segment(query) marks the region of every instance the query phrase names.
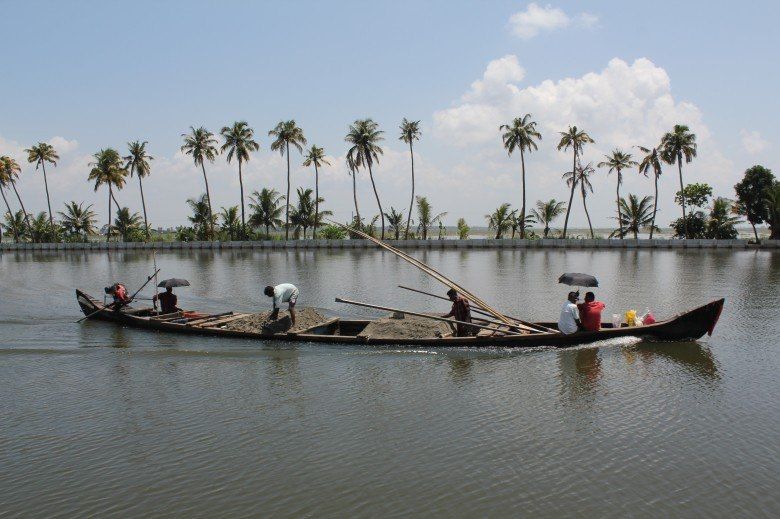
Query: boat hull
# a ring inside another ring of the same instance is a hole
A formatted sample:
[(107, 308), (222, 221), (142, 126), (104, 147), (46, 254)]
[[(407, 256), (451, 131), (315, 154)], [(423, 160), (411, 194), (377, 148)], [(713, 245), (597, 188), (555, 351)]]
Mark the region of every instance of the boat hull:
[[(341, 344), (443, 347), (481, 347), (526, 348), (545, 346), (563, 348), (621, 337), (636, 337), (653, 341), (692, 341), (712, 333), (724, 305), (723, 298), (663, 321), (651, 325), (636, 327), (604, 328), (596, 332), (583, 332), (567, 335), (561, 333), (471, 337), (437, 337), (414, 339), (387, 338), (337, 334), (338, 322), (334, 322), (337, 328), (330, 332), (271, 334), (238, 331), (215, 327), (197, 326), (156, 320), (135, 315), (129, 312), (104, 309), (101, 303), (80, 290), (76, 290), (77, 301), (83, 313), (91, 318), (136, 328), (174, 333), (271, 341), (302, 342)], [(345, 328), (348, 323), (365, 322), (359, 321), (342, 320)], [(555, 323), (537, 323), (547, 327), (555, 327)]]

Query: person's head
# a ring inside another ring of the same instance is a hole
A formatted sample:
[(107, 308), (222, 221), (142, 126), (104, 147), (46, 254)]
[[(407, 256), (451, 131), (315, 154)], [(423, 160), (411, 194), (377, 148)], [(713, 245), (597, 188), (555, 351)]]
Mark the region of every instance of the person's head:
[(166, 292), (168, 293), (172, 293), (172, 287), (166, 287)]
[(447, 293), (448, 298), (453, 301), (456, 299), (457, 295), (457, 291), (454, 289), (449, 289)]
[(589, 291), (590, 292), (586, 292), (585, 297), (585, 302), (593, 302), (595, 299), (595, 295), (593, 292)]
[(264, 294), (269, 297), (274, 297), (274, 287), (272, 286), (266, 286), (264, 290)]
[(568, 301), (572, 303), (576, 303), (578, 301), (579, 297), (579, 293), (574, 291), (568, 293)]

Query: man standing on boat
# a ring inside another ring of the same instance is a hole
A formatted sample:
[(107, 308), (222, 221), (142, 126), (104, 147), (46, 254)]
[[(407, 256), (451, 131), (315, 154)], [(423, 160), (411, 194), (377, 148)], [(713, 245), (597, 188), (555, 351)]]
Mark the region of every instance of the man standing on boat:
[(277, 320), (281, 304), (288, 303), (288, 308), (290, 315), (292, 325), (295, 326), (296, 322), (296, 317), (294, 309), (299, 294), (299, 290), (295, 285), (288, 283), (284, 283), (276, 286), (266, 286), (264, 290), (264, 294), (269, 297), (273, 298), (273, 309), (272, 313), (269, 317), (270, 320)]
[(564, 334), (572, 334), (583, 328), (582, 327), (579, 311), (576, 303), (578, 302), (579, 296), (578, 292), (569, 292), (567, 302), (562, 306), (557, 328)]
[(447, 295), (452, 302), (451, 312), (442, 316), (446, 318), (453, 317), (458, 321), (463, 322), (456, 324), (456, 337), (466, 337), (474, 335), (474, 328), (462, 323), (471, 323), (472, 321), (469, 301), (464, 297), (458, 294), (455, 289), (450, 289), (447, 293)]

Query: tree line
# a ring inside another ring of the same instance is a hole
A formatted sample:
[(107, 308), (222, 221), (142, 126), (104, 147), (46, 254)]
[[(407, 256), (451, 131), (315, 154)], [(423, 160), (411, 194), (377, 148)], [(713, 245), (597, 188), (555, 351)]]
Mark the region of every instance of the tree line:
[[(683, 216), (669, 223), (678, 238), (736, 238), (735, 226), (744, 216), (758, 241), (757, 224), (768, 223), (772, 240), (780, 238), (780, 184), (768, 168), (752, 166), (735, 187), (736, 199), (714, 198), (708, 212), (703, 211), (713, 193), (707, 184), (684, 185), (682, 168), (697, 157), (696, 135), (685, 125), (676, 125), (654, 146), (636, 146), (639, 156), (617, 147), (594, 167), (592, 162), (582, 165), (585, 147), (596, 142), (584, 129), (573, 126), (559, 133), (558, 151), (572, 153), (571, 169), (561, 176), (569, 191), (569, 201), (537, 201), (535, 208), (528, 210), (526, 196), (526, 156), (537, 150), (542, 137), (530, 113), (499, 126), (501, 141), (509, 156), (520, 152), (521, 196), (519, 211), (506, 202), (484, 218), (497, 237), (535, 237), (533, 225), (541, 226), (543, 237), (549, 237), (554, 220), (565, 214), (561, 238), (568, 237), (570, 216), (575, 194), (579, 190), (591, 237), (595, 237), (586, 202), (593, 189), (590, 179), (598, 168), (615, 177), (616, 230), (609, 237), (637, 236), (646, 229), (651, 239), (657, 230), (658, 186), (665, 165), (676, 166), (680, 188), (675, 198)], [(307, 237), (317, 238), (321, 227), (324, 238), (346, 235), (341, 228), (322, 224), (331, 212), (320, 208), (325, 201), (319, 194), (319, 169), (329, 165), (323, 148), (313, 144), (309, 147), (304, 133), (294, 120), (281, 121), (269, 132), (271, 150), (286, 158), (286, 194), (267, 188), (251, 192), (248, 218), (242, 168), (260, 148), (253, 129), (243, 120), (221, 128), (219, 137), (201, 125), (183, 134), (182, 153), (192, 158), (194, 166), (202, 172), (205, 194), (186, 201), (193, 215), (187, 217), (190, 225), (177, 228), (177, 240), (245, 240), (271, 237), (271, 231), (282, 230), (285, 239)], [(399, 127), (399, 139), (410, 147), (411, 195), (407, 214), (392, 207), (386, 213), (373, 176), (383, 154), (383, 132), (374, 120), (367, 118), (353, 121), (346, 134), (346, 165), (353, 182), (354, 218), (347, 225), (384, 238), (415, 238), (428, 239), (431, 226), (439, 226), (439, 237), (444, 235), (443, 213), (435, 215), (427, 198), (415, 195), (414, 144), (421, 139), (420, 122), (404, 118)], [(25, 150), (28, 162), (42, 172), (49, 212), (27, 213), (16, 183), (22, 167), (11, 157), (0, 157), (0, 191), (7, 210), (0, 228), (18, 241), (86, 240), (99, 232), (93, 207), (72, 201), (54, 216), (48, 186), (46, 166), (55, 167), (60, 156), (50, 143), (41, 142)], [(147, 151), (147, 141), (129, 141), (126, 155), (111, 147), (95, 152), (87, 176), (96, 191), (106, 188), (108, 211), (105, 240), (143, 241), (152, 239), (142, 181), (151, 174), (153, 158)], [(239, 181), (239, 204), (213, 211), (206, 167), (222, 155), (228, 163), (236, 163)], [(378, 211), (372, 219), (362, 218), (357, 197), (357, 173), (362, 170), (368, 173)], [(624, 174), (635, 168), (638, 174), (653, 178), (654, 196), (620, 195)], [(302, 165), (314, 169), (314, 189), (299, 187), (291, 199), (291, 157), (293, 150), (302, 156)], [(142, 216), (118, 205), (115, 195), (133, 175), (139, 180)], [(10, 186), (21, 209), (13, 211), (5, 193)], [(461, 217), (457, 225), (459, 238), (468, 237), (469, 227)], [(416, 228), (412, 227), (412, 215), (416, 207)]]

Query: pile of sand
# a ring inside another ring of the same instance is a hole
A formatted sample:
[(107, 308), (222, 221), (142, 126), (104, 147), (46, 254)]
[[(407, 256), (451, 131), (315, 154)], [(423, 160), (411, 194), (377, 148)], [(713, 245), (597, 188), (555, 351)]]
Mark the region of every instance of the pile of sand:
[(363, 337), (368, 336), (378, 338), (416, 339), (423, 338), (432, 338), (437, 336), (437, 334), (445, 335), (452, 332), (452, 327), (445, 322), (413, 316), (407, 315), (399, 318), (394, 316), (378, 319), (369, 323), (366, 327), (358, 336)]
[(245, 332), (272, 334), (279, 333), (293, 332), (312, 327), (329, 319), (327, 318), (314, 309), (310, 308), (296, 308), (296, 325), (292, 328), (292, 324), (288, 311), (284, 311), (280, 310), (278, 317), (275, 321), (268, 321), (271, 312), (260, 313), (226, 323), (223, 329)]

